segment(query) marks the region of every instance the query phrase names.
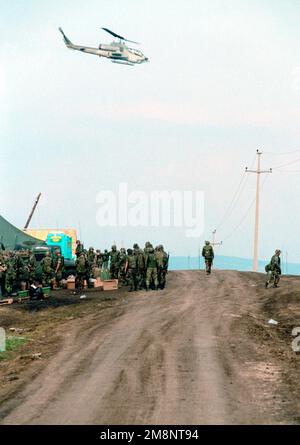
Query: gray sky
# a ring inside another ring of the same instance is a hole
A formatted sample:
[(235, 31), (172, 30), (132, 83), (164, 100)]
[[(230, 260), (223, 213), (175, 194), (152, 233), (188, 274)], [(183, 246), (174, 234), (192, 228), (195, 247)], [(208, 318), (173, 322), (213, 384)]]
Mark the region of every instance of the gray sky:
[[(23, 226), (36, 196), (40, 190), (43, 195), (31, 227), (69, 226), (79, 229), (86, 246), (108, 247), (113, 242), (163, 242), (173, 254), (197, 254), (198, 248), (218, 225), (236, 190), (245, 166), (252, 165), (257, 147), (266, 153), (262, 158), (263, 167), (268, 168), (286, 164), (300, 158), (300, 152), (280, 154), (300, 150), (300, 75), (299, 30), (300, 4), (298, 0), (184, 0), (128, 0), (76, 1), (0, 0), (1, 13), (0, 74), (1, 189), (0, 202), (2, 215), (19, 227)], [(119, 182), (126, 182), (130, 190), (203, 190), (205, 194), (205, 232), (200, 240), (186, 238), (181, 228), (98, 228), (96, 195), (103, 190), (117, 191)], [(265, 259), (278, 247), (289, 252), (289, 260), (300, 262), (299, 217), (300, 162), (275, 171), (267, 180), (262, 191), (260, 257)], [(92, 46), (111, 41), (110, 36), (100, 29), (102, 25), (143, 44), (139, 47), (150, 59), (150, 63), (134, 67), (116, 65), (107, 60), (67, 50), (58, 31), (60, 25), (72, 42)], [(250, 174), (241, 196), (230, 216), (218, 230), (218, 238), (227, 238), (219, 254), (251, 257), (254, 226), (254, 207), (234, 235), (230, 236), (242, 218), (255, 195), (255, 176)]]

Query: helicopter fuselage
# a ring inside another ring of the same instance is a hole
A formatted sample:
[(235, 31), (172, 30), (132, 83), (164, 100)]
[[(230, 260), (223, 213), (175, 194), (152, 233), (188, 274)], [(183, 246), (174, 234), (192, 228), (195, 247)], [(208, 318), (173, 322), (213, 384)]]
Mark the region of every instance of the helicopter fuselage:
[(63, 35), (66, 46), (70, 49), (110, 59), (112, 62), (117, 63), (123, 64), (130, 65), (140, 64), (148, 61), (148, 58), (144, 56), (142, 52), (136, 49), (130, 48), (123, 42), (113, 42), (110, 44), (100, 44), (98, 48), (96, 48), (78, 45), (74, 45), (65, 35), (61, 29), (59, 30)]

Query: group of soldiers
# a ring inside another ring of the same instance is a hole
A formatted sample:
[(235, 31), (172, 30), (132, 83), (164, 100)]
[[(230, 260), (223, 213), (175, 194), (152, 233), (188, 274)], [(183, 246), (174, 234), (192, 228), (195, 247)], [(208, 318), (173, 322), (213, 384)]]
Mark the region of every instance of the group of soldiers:
[[(99, 277), (104, 270), (110, 278), (119, 280), (119, 286), (129, 286), (129, 291), (146, 290), (156, 290), (165, 288), (168, 268), (169, 256), (165, 251), (163, 246), (159, 245), (154, 248), (150, 242), (146, 242), (143, 249), (136, 243), (129, 249), (122, 248), (118, 250), (114, 244), (110, 251), (106, 250), (102, 252), (91, 247), (87, 251), (78, 239), (76, 246), (76, 259), (75, 266), (77, 287), (82, 288), (89, 283), (90, 279)], [(31, 283), (39, 283), (45, 286), (55, 286), (60, 287), (64, 276), (64, 259), (59, 250), (52, 253), (47, 252), (42, 260), (38, 262), (30, 249), (20, 251), (0, 251), (0, 296), (4, 297), (20, 289), (28, 289)], [(278, 287), (281, 273), (280, 257), (281, 251), (277, 249), (265, 269), (267, 274), (265, 285), (266, 289), (272, 282), (274, 287)], [(205, 261), (206, 274), (210, 276), (214, 257), (214, 251), (210, 242), (206, 241), (202, 251), (202, 255)]]
[(78, 239), (76, 247), (76, 269), (77, 287), (82, 288), (84, 284), (84, 280), (88, 282), (90, 278), (96, 278), (100, 270), (108, 270), (108, 264), (109, 266), (110, 279), (119, 279), (119, 286), (129, 286), (129, 292), (145, 289), (146, 290), (154, 289), (152, 290), (164, 289), (166, 282), (166, 276), (168, 269), (168, 264), (169, 256), (164, 250), (163, 246), (159, 245), (154, 248), (150, 242), (146, 242), (143, 250), (136, 242), (131, 250), (131, 248), (126, 249), (122, 247), (119, 251), (116, 245), (112, 245), (110, 253), (106, 249), (103, 253), (99, 250), (94, 250), (93, 246), (86, 250)]
[(63, 277), (64, 259), (59, 251), (55, 252), (52, 256), (50, 252), (46, 252), (45, 256), (40, 262), (36, 260), (35, 255), (29, 250), (21, 250), (17, 251), (0, 251), (0, 296), (4, 297), (20, 290), (28, 289), (32, 283), (39, 283), (45, 286), (52, 286), (54, 281), (59, 285)]

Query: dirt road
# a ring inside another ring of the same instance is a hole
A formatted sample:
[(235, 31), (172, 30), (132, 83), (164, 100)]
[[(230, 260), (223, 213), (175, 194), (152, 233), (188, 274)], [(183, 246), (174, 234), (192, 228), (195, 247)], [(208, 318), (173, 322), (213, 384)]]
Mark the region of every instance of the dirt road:
[(89, 314), (79, 319), (68, 322), (60, 350), (49, 360), (44, 369), (12, 397), (0, 405), (1, 424), (213, 424), (296, 423), (299, 415), (297, 403), (283, 380), (284, 370), (280, 361), (256, 335), (252, 335), (247, 320), (251, 314), (256, 318), (260, 292), (256, 275), (229, 271), (216, 271), (209, 277), (198, 271), (184, 271), (170, 273), (168, 287), (163, 291), (140, 292), (128, 294), (122, 304)]

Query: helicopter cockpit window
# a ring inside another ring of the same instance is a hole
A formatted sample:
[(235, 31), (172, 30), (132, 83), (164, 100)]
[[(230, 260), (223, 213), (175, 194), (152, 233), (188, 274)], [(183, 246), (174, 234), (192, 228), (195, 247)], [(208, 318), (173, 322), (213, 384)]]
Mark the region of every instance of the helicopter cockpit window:
[(136, 49), (130, 48), (130, 51), (135, 54), (139, 56), (143, 56), (142, 52)]

